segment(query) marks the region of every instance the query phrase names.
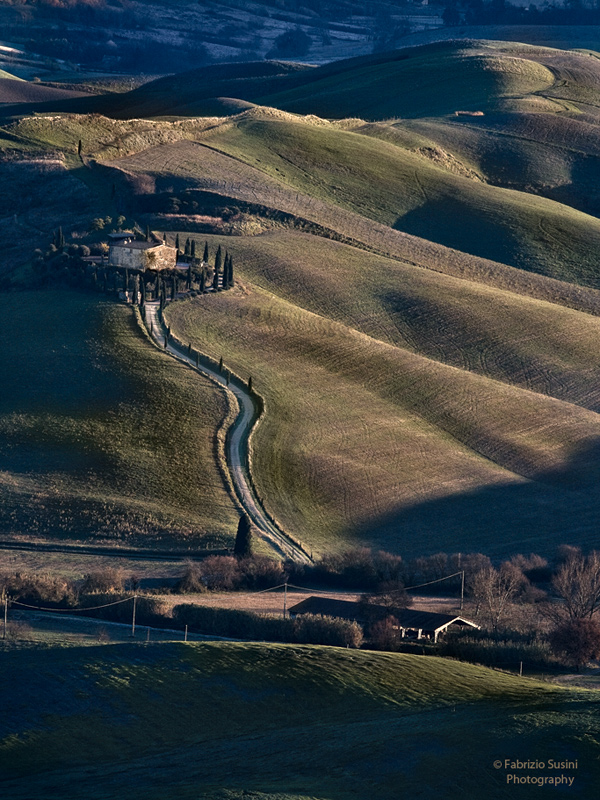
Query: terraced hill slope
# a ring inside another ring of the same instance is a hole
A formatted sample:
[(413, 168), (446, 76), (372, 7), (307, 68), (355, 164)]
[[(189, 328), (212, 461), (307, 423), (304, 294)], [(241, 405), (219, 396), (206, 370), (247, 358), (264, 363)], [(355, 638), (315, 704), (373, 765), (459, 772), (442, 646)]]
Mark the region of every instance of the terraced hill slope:
[[(575, 751), (580, 761), (573, 784), (572, 796), (587, 797), (597, 779), (598, 732), (594, 694), (561, 689), (477, 667), (432, 658), (318, 647), (231, 643), (129, 645), (6, 652), (1, 658), (11, 680), (3, 682), (0, 751), (2, 791), (14, 798), (104, 798), (120, 796), (150, 800), (181, 798), (340, 799), (375, 796), (384, 800), (396, 797), (399, 785), (407, 792), (424, 792), (429, 796), (439, 793), (448, 798), (472, 796), (506, 797), (506, 768), (494, 769), (493, 760), (518, 758), (525, 750), (532, 759), (570, 760)], [(477, 741), (477, 750), (470, 750), (478, 768), (465, 760), (464, 730)], [(526, 797), (539, 796), (539, 786), (520, 787)], [(20, 689), (26, 690), (29, 702), (24, 709)]]

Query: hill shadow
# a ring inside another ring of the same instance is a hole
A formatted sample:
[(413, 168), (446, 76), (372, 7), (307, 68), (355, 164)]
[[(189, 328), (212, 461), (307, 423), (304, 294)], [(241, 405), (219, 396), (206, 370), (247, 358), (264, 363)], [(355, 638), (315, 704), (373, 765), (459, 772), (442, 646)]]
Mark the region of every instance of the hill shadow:
[(492, 556), (506, 556), (519, 552), (536, 552), (549, 556), (558, 545), (566, 543), (587, 548), (600, 547), (600, 439), (594, 438), (574, 447), (568, 462), (561, 469), (541, 471), (531, 480), (520, 480), (502, 485), (495, 485), (398, 509), (365, 523), (355, 531), (361, 540), (408, 556), (425, 555), (437, 552), (484, 552)]
[(392, 226), (396, 230), (429, 240), (453, 249), (516, 267), (522, 266), (523, 254), (520, 239), (507, 225), (506, 229), (499, 227), (498, 222), (488, 209), (466, 204), (460, 197), (448, 194), (443, 197), (427, 198), (424, 204), (400, 216)]

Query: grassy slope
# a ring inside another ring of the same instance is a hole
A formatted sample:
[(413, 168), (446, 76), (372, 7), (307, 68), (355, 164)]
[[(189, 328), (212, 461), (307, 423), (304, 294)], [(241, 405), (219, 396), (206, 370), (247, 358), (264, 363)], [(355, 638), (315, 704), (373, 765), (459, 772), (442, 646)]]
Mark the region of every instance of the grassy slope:
[[(450, 45), (433, 45), (416, 50), (398, 51), (385, 57), (351, 60), (344, 72), (328, 67), (323, 68), (324, 77), (316, 81), (317, 73), (308, 75), (310, 82), (296, 89), (263, 95), (258, 102), (302, 114), (314, 114), (330, 118), (358, 116), (371, 120), (405, 117), (439, 116), (462, 110), (489, 110), (502, 98), (542, 91), (550, 87), (554, 81), (552, 73), (544, 65), (522, 58), (508, 47), (508, 58), (502, 53), (496, 53), (493, 45), (482, 46), (454, 42)], [(387, 86), (387, 92), (380, 92), (383, 84)]]
[[(562, 690), (469, 665), (417, 657), (303, 646), (219, 643), (188, 645), (120, 646), (6, 653), (2, 658), (12, 680), (4, 686), (2, 733), (3, 790), (12, 797), (76, 798), (142, 797), (146, 800), (237, 796), (241, 790), (263, 792), (271, 798), (391, 798), (403, 793), (423, 791), (426, 774), (428, 797), (441, 792), (444, 797), (508, 796), (503, 771), (491, 769), (494, 758), (572, 758), (575, 752), (581, 759), (575, 789), (583, 797), (597, 777), (598, 738), (595, 695)], [(469, 748), (470, 760), (464, 761), (465, 731), (478, 746)], [(29, 697), (26, 707), (19, 699), (25, 686)]]
[(600, 222), (595, 218), (543, 198), (489, 186), (440, 169), (429, 160), (390, 143), (326, 127), (280, 121), (248, 120), (211, 133), (208, 142), (252, 165), (259, 163), (261, 170), (304, 192), (398, 229), (468, 253), (548, 275), (589, 285), (596, 285), (600, 274), (600, 263), (595, 253), (600, 246)]
[(594, 411), (600, 410), (600, 320), (594, 316), (474, 282), (440, 274), (322, 238), (293, 232), (279, 231), (252, 237), (211, 237), (213, 249), (218, 243), (234, 254), (243, 275), (257, 285), (293, 303), (324, 317), (341, 322), (374, 338), (451, 365), (580, 405)]
[[(598, 179), (600, 172), (600, 150), (598, 144), (598, 126), (594, 120), (553, 114), (514, 113), (469, 120), (418, 120), (386, 126), (378, 125), (364, 126), (362, 133), (391, 138), (413, 146), (437, 147), (469, 164), (490, 183), (524, 191), (535, 192), (583, 211), (597, 215), (600, 208), (600, 195), (598, 191)], [(423, 140), (416, 144), (420, 136)]]
[(10, 79), (20, 81), (23, 80), (7, 71), (0, 69), (0, 79)]
[(214, 461), (213, 435), (225, 412), (224, 400), (197, 376), (153, 350), (138, 329), (131, 310), (91, 295), (64, 292), (18, 292), (0, 297), (5, 331), (10, 331), (11, 347), (2, 349), (4, 388), (0, 405), (3, 504), (0, 518), (2, 534), (107, 540), (146, 544), (159, 541), (211, 546), (228, 544), (237, 518)]
[[(275, 62), (219, 65), (163, 78), (145, 85), (121, 98), (97, 98), (93, 110), (119, 117), (174, 115), (202, 115), (208, 101), (218, 98), (234, 98), (304, 114), (315, 114), (329, 118), (360, 116), (370, 120), (397, 117), (435, 116), (461, 110), (493, 109), (503, 99), (543, 91), (552, 86), (555, 77), (542, 61), (552, 57), (553, 51), (524, 45), (469, 41), (437, 44), (333, 62), (316, 68), (304, 68)], [(70, 110), (78, 110), (76, 102)]]
[[(340, 235), (363, 243), (369, 248), (433, 270), (576, 308), (597, 311), (600, 307), (600, 294), (596, 291), (587, 291), (579, 287), (467, 254), (393, 229), (340, 206), (299, 191), (285, 183), (277, 168), (268, 173), (269, 163), (264, 168), (260, 161), (253, 166), (203, 144), (191, 141), (178, 141), (173, 143), (152, 147), (138, 154), (105, 162), (111, 168), (123, 173), (129, 181), (136, 181), (145, 193), (150, 190), (179, 192), (185, 189), (205, 189), (227, 197), (265, 205), (324, 226)], [(259, 116), (281, 119), (283, 113), (261, 110)], [(229, 199), (226, 204), (236, 205)]]
[[(247, 376), (249, 371), (267, 402), (267, 414), (257, 433), (255, 467), (260, 486), (279, 517), (302, 539), (319, 548), (341, 546), (353, 533), (369, 543), (405, 552), (415, 548), (514, 551), (518, 536), (543, 550), (568, 537), (588, 540), (596, 507), (584, 485), (597, 468), (598, 416), (587, 410), (487, 378), (495, 361), (504, 363), (503, 381), (523, 379), (523, 361), (531, 372), (548, 370), (546, 381), (557, 381), (568, 360), (581, 358), (582, 380), (598, 329), (594, 318), (471, 286), (463, 299), (459, 281), (435, 287), (435, 276), (389, 262), (378, 265), (389, 268), (380, 284), (367, 274), (377, 268), (377, 261), (338, 245), (314, 245), (305, 238), (268, 237), (261, 252), (251, 254), (251, 243), (241, 247), (259, 281), (316, 311), (317, 315), (246, 284), (243, 289), (171, 306), (167, 314), (179, 334)], [(411, 319), (414, 304), (425, 306), (434, 297), (436, 321), (453, 329), (453, 315), (468, 316), (470, 303), (486, 302), (506, 319), (530, 318), (515, 330), (514, 351), (486, 329), (485, 314), (447, 347), (433, 325), (420, 326), (418, 313)], [(436, 501), (450, 504), (461, 495), (470, 499), (470, 519), (450, 508), (429, 523), (427, 544), (420, 538), (422, 521), (402, 519), (415, 507), (435, 508)], [(551, 366), (543, 338), (553, 324), (580, 343)], [(473, 370), (467, 372), (409, 351), (439, 348)], [(490, 367), (468, 345), (478, 326)], [(518, 521), (509, 509), (523, 493), (531, 496)], [(578, 493), (529, 483), (522, 478), (580, 488)], [(378, 338), (367, 337), (343, 323), (365, 330)], [(569, 517), (574, 503), (580, 508), (577, 518)], [(319, 277), (324, 257), (329, 273)], [(398, 309), (389, 308), (390, 293)], [(351, 272), (354, 284), (344, 281)], [(484, 493), (494, 491), (494, 502)], [(274, 277), (265, 281), (265, 269)]]

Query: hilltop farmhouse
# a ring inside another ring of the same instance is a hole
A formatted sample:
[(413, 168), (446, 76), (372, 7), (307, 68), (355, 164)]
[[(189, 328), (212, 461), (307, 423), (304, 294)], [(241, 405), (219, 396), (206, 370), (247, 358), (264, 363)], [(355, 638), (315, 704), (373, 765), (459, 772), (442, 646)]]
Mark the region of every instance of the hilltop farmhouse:
[(108, 261), (110, 266), (121, 267), (136, 270), (163, 270), (175, 268), (177, 259), (177, 250), (163, 242), (136, 240), (133, 233), (129, 232), (109, 234), (109, 248)]

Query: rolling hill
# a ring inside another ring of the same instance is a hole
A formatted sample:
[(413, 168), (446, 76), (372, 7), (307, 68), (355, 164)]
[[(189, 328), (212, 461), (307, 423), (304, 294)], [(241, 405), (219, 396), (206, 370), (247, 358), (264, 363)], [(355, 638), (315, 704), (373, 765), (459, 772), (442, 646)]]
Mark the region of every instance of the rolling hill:
[[(137, 219), (169, 234), (209, 241), (211, 255), (219, 244), (234, 255), (238, 285), (234, 291), (173, 305), (167, 313), (176, 334), (255, 382), (268, 407), (253, 448), (254, 477), (267, 506), (297, 538), (321, 552), (359, 543), (413, 555), (448, 549), (506, 554), (522, 548), (548, 552), (563, 541), (594, 547), (597, 504), (592, 488), (599, 470), (598, 319), (600, 315), (600, 223), (595, 215), (599, 141), (592, 95), (600, 80), (595, 56), (511, 43), (451, 42), (355, 59), (316, 68), (270, 62), (216, 66), (148, 83), (129, 93), (85, 99), (113, 107), (109, 116), (57, 113), (15, 120), (0, 130), (7, 157), (4, 168), (51, 151), (73, 181), (83, 182), (96, 207)], [(197, 496), (182, 484), (164, 490), (177, 494), (182, 524), (194, 530)], [(189, 113), (195, 103), (219, 116), (164, 118), (169, 112)], [(144, 108), (153, 118), (134, 118)]]
[(64, 290), (60, 292), (39, 291), (0, 295), (3, 321), (13, 343), (0, 354), (4, 384), (0, 409), (1, 492), (0, 531), (3, 538), (130, 544), (134, 546), (219, 547), (230, 546), (238, 518), (214, 459), (213, 436), (226, 413), (225, 400), (203, 381), (154, 350), (142, 334), (128, 308), (93, 296)]
[[(168, 320), (181, 338), (219, 358), (244, 377), (251, 374), (269, 409), (255, 439), (254, 474), (264, 497), (285, 526), (319, 549), (341, 548), (352, 534), (357, 542), (413, 554), (452, 546), (464, 551), (511, 552), (517, 540), (533, 549), (547, 550), (565, 537), (592, 544), (596, 503), (589, 489), (597, 458), (598, 416), (583, 406), (598, 402), (569, 393), (590, 379), (588, 391), (595, 392), (596, 382), (588, 370), (597, 362), (592, 341), (600, 335), (597, 320), (583, 314), (439, 276), (417, 268), (370, 256), (333, 243), (312, 244), (312, 238), (274, 235), (232, 250), (247, 274), (266, 289), (244, 282), (238, 291), (175, 305), (168, 309)], [(429, 519), (425, 545), (423, 523), (410, 517), (414, 507), (439, 504), (446, 500), (448, 509), (435, 520)], [(566, 354), (564, 344), (579, 350), (589, 335), (591, 349)], [(486, 315), (502, 319), (495, 335)], [(515, 512), (511, 511), (515, 497), (528, 497)], [(575, 371), (558, 378), (569, 360)], [(469, 507), (469, 518), (459, 509), (461, 498)], [(479, 321), (470, 306), (486, 309)], [(212, 240), (212, 245), (232, 246), (226, 239)], [(556, 333), (555, 345), (545, 337), (548, 329)], [(512, 342), (504, 331), (513, 319)], [(550, 366), (548, 353), (558, 359)]]
[[(491, 42), (466, 39), (435, 43), (388, 52), (346, 59), (315, 67), (277, 62), (258, 62), (214, 65), (157, 79), (123, 95), (93, 98), (94, 107), (80, 107), (81, 111), (95, 111), (117, 117), (184, 115), (203, 116), (203, 103), (211, 99), (227, 97), (301, 114), (308, 114), (337, 119), (360, 117), (370, 121), (394, 118), (415, 118), (453, 115), (457, 112), (492, 112), (512, 106), (522, 107), (523, 101), (535, 102), (547, 98), (546, 107), (552, 108), (548, 98), (585, 101), (593, 95), (600, 68), (592, 53), (560, 50), (511, 42)], [(77, 111), (77, 100), (67, 110)], [(565, 110), (560, 102), (553, 108)]]
[[(597, 699), (591, 692), (566, 690), (470, 665), (408, 655), (352, 651), (321, 647), (208, 642), (199, 644), (123, 645), (5, 652), (1, 657), (11, 679), (2, 689), (1, 790), (17, 800), (32, 797), (106, 798), (126, 795), (147, 800), (178, 798), (289, 800), (309, 798), (341, 800), (372, 796), (387, 800), (397, 796), (399, 784), (404, 790), (455, 798), (480, 794), (495, 798), (507, 797), (505, 759), (520, 758), (525, 751), (531, 759), (579, 760), (576, 779), (570, 793), (585, 798), (597, 779)], [(464, 730), (477, 740), (477, 770), (465, 758)], [(539, 786), (519, 787), (525, 797), (539, 796)], [(494, 759), (502, 759), (502, 769), (493, 769)], [(22, 690), (27, 692), (27, 706), (20, 699)]]

